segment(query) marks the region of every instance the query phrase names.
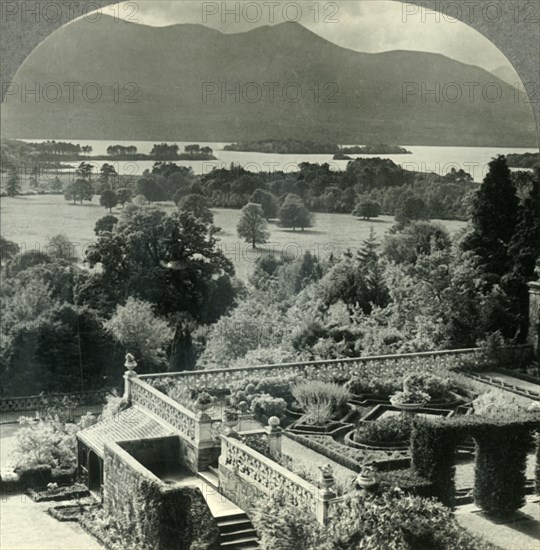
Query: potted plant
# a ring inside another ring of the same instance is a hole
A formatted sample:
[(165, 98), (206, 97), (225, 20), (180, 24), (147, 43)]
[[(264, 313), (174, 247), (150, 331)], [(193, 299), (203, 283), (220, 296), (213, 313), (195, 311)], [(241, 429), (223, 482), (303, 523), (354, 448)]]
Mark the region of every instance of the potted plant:
[(414, 389), (414, 390), (405, 389), (402, 391), (397, 392), (391, 396), (390, 403), (395, 407), (401, 410), (414, 410), (423, 408), (430, 399), (429, 394), (423, 391)]
[(214, 402), (213, 398), (210, 394), (206, 392), (201, 392), (197, 397), (195, 401), (195, 408), (201, 412), (205, 412), (211, 408)]

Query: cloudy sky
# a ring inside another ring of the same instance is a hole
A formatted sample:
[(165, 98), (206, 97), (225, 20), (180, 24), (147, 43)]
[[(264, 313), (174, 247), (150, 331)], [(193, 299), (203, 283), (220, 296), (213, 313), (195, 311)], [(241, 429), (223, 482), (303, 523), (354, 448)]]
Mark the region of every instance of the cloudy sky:
[(357, 51), (376, 52), (400, 49), (428, 51), (443, 54), (466, 63), (477, 65), (489, 70), (509, 64), (505, 56), (487, 39), (468, 26), (446, 15), (438, 14), (410, 4), (402, 4), (389, 0), (303, 1), (295, 2), (279, 0), (212, 2), (175, 0), (171, 1), (155, 0), (125, 1), (112, 9), (117, 17), (152, 26), (164, 26), (182, 23), (198, 23), (229, 33), (246, 31), (262, 25), (276, 24), (288, 20), (296, 20), (316, 33), (337, 44)]

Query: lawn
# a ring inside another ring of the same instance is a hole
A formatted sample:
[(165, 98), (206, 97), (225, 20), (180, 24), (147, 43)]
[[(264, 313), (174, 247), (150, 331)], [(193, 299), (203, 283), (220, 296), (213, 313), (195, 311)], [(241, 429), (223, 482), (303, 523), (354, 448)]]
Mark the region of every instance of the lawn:
[[(221, 249), (234, 264), (238, 276), (245, 281), (252, 269), (257, 256), (273, 252), (286, 254), (290, 257), (300, 257), (307, 249), (322, 259), (344, 252), (348, 249), (356, 250), (367, 237), (372, 226), (380, 239), (393, 225), (393, 218), (385, 216), (369, 221), (360, 220), (346, 214), (315, 214), (315, 227), (308, 230), (295, 232), (277, 227), (275, 223), (269, 223), (270, 242), (256, 249), (236, 236), (236, 226), (240, 217), (240, 210), (214, 209), (215, 224), (222, 229), (219, 235)], [(85, 247), (95, 239), (93, 229), (97, 220), (109, 212), (99, 205), (99, 196), (90, 203), (73, 205), (60, 195), (30, 195), (13, 198), (3, 197), (0, 206), (1, 235), (19, 244), (22, 250), (43, 249), (52, 235), (63, 233), (70, 239), (79, 258), (83, 257)], [(453, 233), (464, 226), (463, 222), (444, 220), (443, 224)], [(173, 203), (164, 203), (159, 205), (169, 211), (174, 209)], [(113, 214), (119, 215), (121, 207), (113, 209)]]

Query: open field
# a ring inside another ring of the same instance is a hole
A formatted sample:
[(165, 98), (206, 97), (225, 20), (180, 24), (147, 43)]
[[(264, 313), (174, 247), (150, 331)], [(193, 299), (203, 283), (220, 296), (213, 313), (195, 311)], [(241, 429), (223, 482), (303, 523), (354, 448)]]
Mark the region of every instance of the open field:
[[(269, 224), (270, 242), (255, 250), (236, 235), (236, 226), (240, 217), (240, 210), (214, 209), (215, 224), (222, 229), (219, 235), (221, 248), (235, 266), (237, 274), (242, 280), (246, 280), (257, 257), (271, 252), (284, 253), (291, 257), (298, 257), (308, 250), (324, 260), (331, 254), (340, 254), (348, 249), (356, 250), (368, 236), (371, 226), (380, 239), (393, 225), (393, 218), (385, 216), (369, 221), (359, 220), (348, 214), (315, 214), (315, 227), (304, 232), (281, 229), (273, 223)], [(52, 235), (63, 233), (70, 239), (79, 258), (83, 258), (85, 247), (96, 239), (93, 230), (97, 220), (109, 212), (99, 205), (99, 197), (94, 197), (93, 202), (75, 206), (59, 195), (32, 195), (13, 198), (3, 197), (0, 206), (0, 229), (2, 236), (19, 244), (22, 250), (43, 249)], [(444, 224), (452, 234), (464, 226), (464, 222), (444, 220)], [(171, 203), (160, 203), (160, 207), (172, 212), (175, 206)], [(113, 214), (119, 215), (121, 208), (115, 208)]]

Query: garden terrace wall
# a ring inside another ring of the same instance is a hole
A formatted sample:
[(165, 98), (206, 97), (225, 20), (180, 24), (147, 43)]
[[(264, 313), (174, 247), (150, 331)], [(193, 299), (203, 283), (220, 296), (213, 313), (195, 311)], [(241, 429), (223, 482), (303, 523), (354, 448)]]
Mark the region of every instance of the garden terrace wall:
[(13, 412), (36, 411), (49, 403), (51, 399), (58, 400), (66, 398), (72, 400), (76, 403), (82, 405), (98, 405), (104, 403), (106, 396), (111, 393), (111, 389), (105, 389), (101, 390), (73, 393), (62, 393), (43, 395), (25, 396), (5, 398), (0, 399), (0, 413)]
[[(479, 348), (464, 349), (363, 357), (332, 360), (314, 361), (224, 369), (214, 369), (143, 375), (139, 378), (151, 383), (160, 378), (174, 378), (186, 388), (197, 390), (216, 388), (227, 388), (234, 382), (247, 382), (251, 380), (259, 381), (263, 378), (282, 376), (332, 376), (344, 378), (361, 374), (372, 366), (380, 376), (387, 376), (386, 369), (398, 370), (402, 374), (407, 374), (415, 370), (439, 371), (466, 368), (470, 370), (479, 370), (490, 364), (484, 350)], [(500, 349), (498, 363), (502, 360), (507, 362), (524, 361), (526, 357), (530, 357), (532, 348), (528, 346), (508, 346)]]
[[(194, 487), (175, 487), (166, 485), (118, 444), (110, 443), (104, 447), (104, 470), (103, 503), (105, 514), (110, 517), (115, 527), (131, 544), (126, 545), (132, 547), (151, 548), (157, 550), (187, 550), (194, 547), (211, 550), (218, 548), (219, 531), (200, 491)], [(139, 442), (126, 442), (122, 444), (129, 447)]]
[(132, 377), (129, 382), (132, 406), (137, 406), (153, 414), (166, 422), (176, 430), (180, 440), (180, 451), (182, 460), (186, 466), (194, 472), (207, 469), (209, 465), (216, 463), (219, 452), (219, 446), (213, 439), (210, 419), (201, 418), (198, 414), (188, 409), (137, 377)]
[[(312, 510), (319, 522), (323, 523), (327, 522), (329, 510), (333, 503), (333, 499), (325, 499), (323, 490), (308, 482), (271, 459), (258, 452), (236, 438), (222, 435), (221, 454), (219, 458), (219, 468), (220, 492), (242, 508), (249, 510), (262, 498), (270, 497), (281, 490), (286, 491), (288, 497), (293, 504), (302, 505)], [(266, 432), (250, 432), (251, 435), (259, 435)]]

